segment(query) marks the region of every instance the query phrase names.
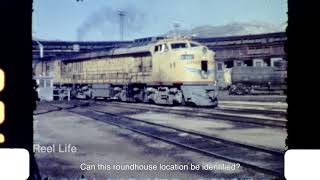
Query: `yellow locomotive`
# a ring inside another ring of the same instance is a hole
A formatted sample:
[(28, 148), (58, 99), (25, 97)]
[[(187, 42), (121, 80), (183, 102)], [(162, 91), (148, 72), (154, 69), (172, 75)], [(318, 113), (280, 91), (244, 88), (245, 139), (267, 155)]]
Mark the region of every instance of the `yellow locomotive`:
[(58, 58), (52, 61), (42, 62), (37, 64), (35, 70), (37, 76), (45, 71), (54, 77), (54, 84), (58, 86), (71, 88), (73, 96), (85, 96), (89, 98), (102, 98), (117, 99), (123, 101), (134, 101), (147, 102), (159, 104), (180, 104), (185, 103), (200, 106), (217, 106), (217, 89), (215, 85), (215, 71), (214, 52), (202, 45), (187, 38), (169, 38), (157, 37), (155, 38), (149, 38), (137, 39), (131, 44), (125, 47), (116, 48), (106, 51), (99, 51), (83, 53), (70, 57), (64, 57)]

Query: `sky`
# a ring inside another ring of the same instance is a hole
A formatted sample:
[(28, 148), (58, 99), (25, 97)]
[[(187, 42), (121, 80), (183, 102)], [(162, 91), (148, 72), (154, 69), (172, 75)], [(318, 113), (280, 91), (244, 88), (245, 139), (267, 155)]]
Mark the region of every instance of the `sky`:
[(204, 26), (221, 26), (232, 23), (255, 23), (268, 24), (277, 27), (281, 27), (285, 25), (287, 21), (287, 0), (79, 0), (34, 0), (33, 5), (33, 21), (32, 25), (33, 36), (39, 39), (52, 40), (79, 41), (110, 41), (121, 40), (119, 10), (125, 13), (123, 21), (124, 30), (123, 39), (128, 40), (139, 38), (162, 35), (174, 29), (174, 23), (178, 23), (181, 29), (185, 29), (190, 30), (197, 27)]

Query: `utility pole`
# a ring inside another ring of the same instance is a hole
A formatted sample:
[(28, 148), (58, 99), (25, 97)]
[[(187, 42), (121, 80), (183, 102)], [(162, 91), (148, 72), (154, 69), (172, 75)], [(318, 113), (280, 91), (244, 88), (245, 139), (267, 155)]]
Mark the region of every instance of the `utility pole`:
[(33, 40), (36, 41), (37, 45), (38, 43), (39, 49), (39, 54), (40, 52), (39, 56), (40, 55), (41, 69), (41, 73), (44, 74), (44, 66), (43, 68), (44, 64), (43, 63), (43, 59), (42, 59), (44, 55), (44, 51), (42, 50), (44, 50), (44, 46), (36, 39)]
[(44, 70), (43, 63), (43, 59), (42, 59), (44, 56), (44, 48), (43, 44), (41, 44), (39, 40), (37, 40), (36, 36), (35, 38), (35, 33), (33, 33), (33, 37), (34, 35), (33, 40), (38, 44), (39, 48), (39, 56), (41, 64), (41, 71), (42, 75), (44, 73), (43, 70), (44, 72), (43, 68)]
[(124, 31), (124, 17), (126, 16), (126, 12), (122, 10), (118, 10), (118, 14), (120, 19), (119, 18), (120, 22), (119, 21), (120, 28), (119, 26), (120, 33), (120, 37), (121, 41), (123, 41)]
[(36, 39), (33, 40), (38, 44), (39, 48), (39, 52), (40, 54), (39, 55), (41, 60), (43, 58), (44, 54), (44, 46), (40, 43), (41, 42)]
[(179, 31), (178, 33), (180, 26), (180, 22), (176, 21), (173, 23), (174, 29), (174, 37), (179, 37)]

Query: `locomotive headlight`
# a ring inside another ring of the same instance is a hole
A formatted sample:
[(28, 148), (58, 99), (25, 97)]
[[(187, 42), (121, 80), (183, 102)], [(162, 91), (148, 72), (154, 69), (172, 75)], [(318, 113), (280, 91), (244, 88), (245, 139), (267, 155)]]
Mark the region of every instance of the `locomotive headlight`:
[(182, 56), (181, 54), (181, 59), (184, 60), (190, 60), (194, 59), (194, 55), (192, 54), (183, 54)]

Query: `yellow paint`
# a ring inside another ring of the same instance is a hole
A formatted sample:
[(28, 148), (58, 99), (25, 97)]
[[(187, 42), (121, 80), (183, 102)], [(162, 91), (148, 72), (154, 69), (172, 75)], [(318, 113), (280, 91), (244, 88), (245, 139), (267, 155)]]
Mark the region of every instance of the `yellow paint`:
[(5, 142), (5, 136), (4, 135), (0, 133), (0, 144)]
[[(202, 83), (209, 82), (213, 83), (215, 79), (214, 74), (214, 52), (209, 50), (205, 54), (201, 51), (205, 46), (197, 46), (199, 47), (186, 48), (170, 50), (166, 52), (158, 53), (153, 53), (154, 61), (154, 65), (153, 71), (154, 69), (153, 79), (157, 81), (179, 82), (183, 82), (185, 83), (190, 82), (195, 82)], [(208, 69), (213, 71), (207, 79), (202, 79), (199, 73), (201, 69), (201, 61), (203, 60), (208, 61)], [(182, 60), (180, 56), (184, 54), (194, 55), (194, 59)], [(167, 40), (165, 41), (169, 46), (173, 43), (179, 43), (179, 42), (183, 43), (190, 42), (185, 40), (179, 41), (175, 40), (169, 41)], [(161, 41), (156, 44), (162, 44), (165, 42)]]
[(232, 84), (231, 79), (231, 68), (224, 68), (224, 72), (223, 70), (224, 74), (223, 73), (224, 78), (224, 82), (227, 84), (225, 85), (231, 85)]
[(1, 100), (0, 103), (0, 124), (2, 124), (5, 118), (5, 107), (3, 102)]
[(5, 75), (3, 70), (1, 68), (0, 71), (0, 92), (4, 89), (5, 83)]
[[(81, 61), (68, 61), (60, 63), (58, 60), (48, 66), (53, 66), (54, 73), (54, 83), (58, 84), (69, 83), (121, 83), (125, 84), (130, 83), (143, 83), (166, 82), (199, 83), (205, 84), (208, 83), (214, 83), (215, 77), (214, 52), (199, 44), (186, 39), (165, 39), (159, 41), (146, 50), (151, 54), (147, 56), (133, 56), (129, 54), (120, 57), (114, 56), (115, 57), (93, 58)], [(179, 49), (170, 49), (172, 43), (178, 43), (180, 42), (189, 44), (191, 42), (199, 46)], [(201, 61), (207, 61), (209, 74), (207, 78), (203, 78), (200, 73), (201, 69)], [(155, 46), (165, 44), (169, 47), (169, 51), (155, 52)], [(184, 54), (192, 54), (194, 58), (185, 60), (180, 57)], [(204, 48), (206, 48), (206, 53), (202, 52)]]

